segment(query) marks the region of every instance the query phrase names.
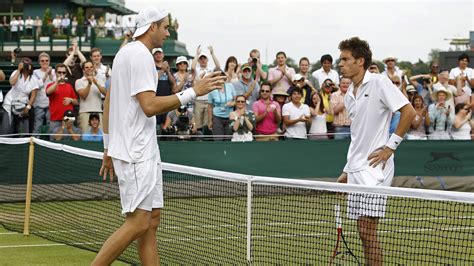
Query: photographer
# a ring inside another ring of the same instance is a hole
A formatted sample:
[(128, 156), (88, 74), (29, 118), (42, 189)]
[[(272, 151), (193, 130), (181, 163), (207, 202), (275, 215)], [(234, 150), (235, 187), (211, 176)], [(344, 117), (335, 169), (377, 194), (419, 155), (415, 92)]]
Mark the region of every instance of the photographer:
[(259, 50), (255, 49), (252, 49), (249, 54), (250, 56), (248, 60), (248, 64), (251, 66), (252, 70), (252, 78), (256, 80), (257, 82), (261, 83), (267, 80), (268, 74), (268, 65), (262, 64), (260, 60), (260, 54)]
[(56, 64), (56, 81), (47, 85), (46, 89), (46, 93), (49, 98), (50, 122), (50, 132), (55, 133), (62, 125), (64, 114), (67, 110), (71, 110), (80, 103), (78, 103), (76, 94), (72, 86), (68, 83), (66, 83), (66, 74), (67, 70), (65, 64)]
[(7, 132), (15, 134), (16, 133), (30, 133), (29, 126), (29, 116), (30, 116), (32, 107), (35, 101), (39, 86), (39, 82), (33, 75), (33, 68), (31, 58), (22, 58), (21, 62), (18, 66), (17, 70), (14, 71), (10, 77), (10, 84), (12, 87), (5, 98), (11, 99), (11, 101), (4, 101), (3, 106), (7, 112), (9, 117), (5, 117), (10, 122), (10, 130), (7, 129)]
[(53, 138), (55, 141), (68, 140), (72, 140), (76, 141), (80, 140), (80, 130), (74, 126), (75, 117), (72, 110), (67, 110), (64, 114), (64, 115), (63, 119), (61, 123), (61, 127), (57, 128), (55, 132), (54, 133)]
[(164, 124), (162, 129), (169, 135), (177, 135), (179, 139), (188, 139), (191, 137), (188, 135), (196, 135), (197, 131), (194, 121), (192, 112), (188, 111), (186, 106), (181, 106), (173, 111), (168, 113)]

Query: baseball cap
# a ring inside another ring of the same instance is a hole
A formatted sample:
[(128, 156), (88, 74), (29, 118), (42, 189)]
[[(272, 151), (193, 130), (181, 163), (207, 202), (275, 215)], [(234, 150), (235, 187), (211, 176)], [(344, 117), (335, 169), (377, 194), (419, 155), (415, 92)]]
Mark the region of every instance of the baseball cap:
[(155, 48), (153, 49), (152, 50), (152, 54), (153, 56), (156, 52), (160, 52), (163, 53), (163, 52), (162, 48)]
[(293, 81), (298, 81), (304, 78), (301, 74), (295, 74), (293, 77)]
[(248, 69), (252, 70), (252, 67), (247, 63), (246, 63), (241, 66), (241, 70)]
[(414, 92), (416, 92), (417, 91), (415, 87), (412, 85), (408, 85), (406, 88), (407, 93)]
[(178, 57), (177, 57), (176, 61), (176, 65), (177, 65), (182, 62), (184, 62), (188, 63), (188, 61), (186, 57), (184, 56), (180, 56)]
[(149, 8), (142, 9), (138, 14), (135, 20), (136, 22), (136, 30), (133, 35), (134, 39), (144, 34), (149, 28), (152, 23), (160, 20), (167, 16), (168, 16), (169, 13), (165, 10), (162, 9), (160, 10), (156, 8), (152, 7), (147, 7)]
[(75, 119), (75, 118), (74, 114), (72, 110), (66, 110), (64, 113), (63, 121), (64, 120), (69, 120), (74, 121)]

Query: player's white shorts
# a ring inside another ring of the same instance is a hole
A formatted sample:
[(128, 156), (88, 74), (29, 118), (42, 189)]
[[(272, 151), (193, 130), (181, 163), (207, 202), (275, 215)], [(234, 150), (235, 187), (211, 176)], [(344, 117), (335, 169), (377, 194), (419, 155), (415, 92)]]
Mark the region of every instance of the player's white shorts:
[[(387, 197), (385, 196), (366, 194), (348, 194), (348, 217), (352, 219), (357, 219), (361, 216), (370, 217), (385, 217)], [(383, 171), (381, 164), (374, 168), (371, 166), (367, 166), (366, 169), (356, 172), (348, 173), (348, 184), (355, 184), (367, 186), (391, 186), (394, 175), (394, 166), (393, 155), (387, 162)]]
[(163, 208), (163, 202), (162, 175), (162, 169), (159, 155), (156, 155), (148, 160), (136, 163), (130, 163), (117, 159), (113, 159), (114, 170), (118, 179), (120, 194), (122, 209), (122, 214), (133, 212), (138, 208), (143, 210), (150, 211), (155, 208)]

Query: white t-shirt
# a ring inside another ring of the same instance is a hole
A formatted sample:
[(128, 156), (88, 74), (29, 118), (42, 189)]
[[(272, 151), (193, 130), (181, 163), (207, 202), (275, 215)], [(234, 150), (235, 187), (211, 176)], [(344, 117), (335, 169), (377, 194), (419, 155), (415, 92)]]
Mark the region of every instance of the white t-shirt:
[[(449, 74), (449, 79), (454, 80), (456, 79), (456, 77), (463, 73), (463, 76), (467, 76), (469, 80), (473, 79), (474, 77), (473, 69), (468, 67), (467, 68), (463, 70), (459, 69), (459, 67), (458, 67), (451, 69), (451, 70)], [(470, 84), (467, 80), (465, 83), (465, 89), (464, 91), (469, 95), (473, 94), (472, 93), (472, 87), (471, 89)]]
[[(106, 80), (107, 80), (106, 76), (107, 66), (101, 64), (99, 68), (96, 68), (96, 78), (100, 79), (105, 85)], [(111, 68), (109, 68), (108, 73), (110, 77), (111, 75)]]
[[(282, 116), (288, 116), (290, 120), (293, 120), (299, 118), (303, 115), (310, 116), (310, 111), (309, 106), (305, 104), (301, 104), (299, 107), (295, 105), (291, 102), (284, 104), (282, 110)], [(299, 122), (287, 127), (285, 134), (285, 137), (306, 139), (307, 137), (306, 133), (307, 131), (305, 122)]]
[(320, 87), (321, 88), (324, 81), (329, 78), (330, 79), (337, 85), (339, 84), (339, 76), (338, 72), (332, 69), (331, 69), (329, 73), (326, 73), (323, 68), (320, 68), (312, 73), (312, 76), (317, 79)]
[(33, 106), (36, 107), (45, 108), (49, 107), (49, 98), (46, 94), (46, 86), (50, 83), (55, 81), (56, 80), (56, 76), (55, 71), (52, 71), (52, 81), (48, 76), (44, 82), (43, 83), (43, 78), (46, 74), (47, 73), (40, 69), (37, 69), (33, 71), (33, 76), (38, 80), (39, 90), (37, 94), (36, 99)]
[(351, 141), (347, 156), (347, 162), (344, 168), (345, 173), (356, 172), (364, 169), (369, 165), (368, 157), (372, 152), (385, 146), (389, 138), (389, 130), (391, 118), (393, 113), (409, 103), (407, 99), (401, 92), (385, 75), (377, 74), (373, 74), (367, 71), (365, 74), (362, 85), (359, 88), (355, 97), (353, 93), (354, 88), (352, 83), (343, 99), (350, 118), (352, 122), (351, 127)]
[(19, 29), (20, 22), (16, 20), (13, 20), (10, 22), (11, 32), (18, 32), (18, 27)]
[[(81, 98), (80, 101), (80, 107), (79, 111), (80, 113), (89, 112), (102, 112), (102, 102), (101, 93), (97, 86), (93, 83), (91, 86), (88, 96), (85, 99)], [(88, 83), (88, 81), (86, 77), (82, 77), (81, 79), (76, 80), (75, 86), (75, 90), (78, 91), (87, 87)], [(101, 79), (96, 79), (99, 85), (103, 87), (105, 86), (104, 81), (103, 83)]]
[(130, 163), (141, 162), (151, 158), (155, 155), (159, 156), (159, 152), (156, 133), (156, 120), (155, 116), (147, 117), (143, 111), (136, 97), (137, 93), (148, 91), (156, 93), (156, 89), (158, 84), (158, 77), (153, 57), (147, 47), (141, 41), (134, 41), (121, 48), (115, 57), (112, 72), (110, 96), (109, 121), (109, 131), (110, 139), (108, 155), (114, 158), (122, 160)]
[[(24, 102), (26, 101), (27, 102), (32, 91), (39, 88), (39, 83), (38, 81), (33, 75), (28, 78), (25, 80), (22, 74), (20, 74), (16, 83), (10, 90), (12, 94), (11, 95), (13, 101), (19, 100)], [(18, 70), (15, 70), (10, 77), (10, 81), (12, 78)]]

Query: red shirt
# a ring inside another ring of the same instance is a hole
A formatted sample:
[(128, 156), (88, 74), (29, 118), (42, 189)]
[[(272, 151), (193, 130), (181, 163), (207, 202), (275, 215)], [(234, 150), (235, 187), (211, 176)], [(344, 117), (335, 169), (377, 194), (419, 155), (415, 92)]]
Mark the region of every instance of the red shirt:
[[(48, 94), (49, 100), (50, 121), (62, 121), (64, 116), (65, 111), (69, 110), (73, 110), (73, 105), (72, 103), (66, 106), (63, 105), (64, 98), (70, 98), (77, 99), (77, 97), (72, 86), (67, 83), (62, 84), (58, 84), (57, 90), (49, 95)], [(54, 84), (54, 82), (47, 85), (46, 90)]]

